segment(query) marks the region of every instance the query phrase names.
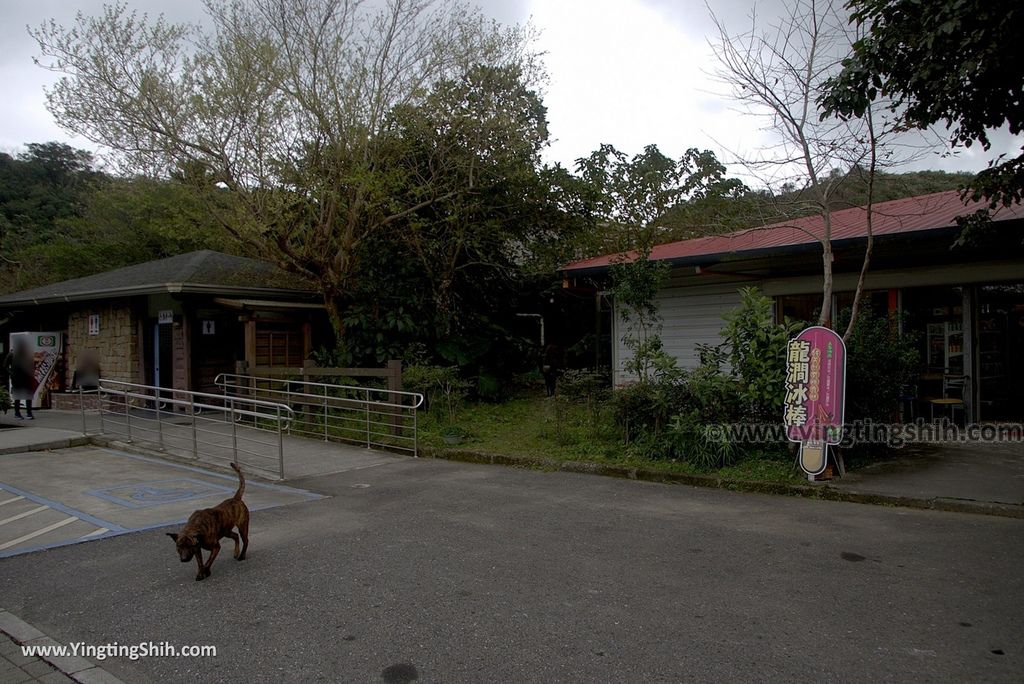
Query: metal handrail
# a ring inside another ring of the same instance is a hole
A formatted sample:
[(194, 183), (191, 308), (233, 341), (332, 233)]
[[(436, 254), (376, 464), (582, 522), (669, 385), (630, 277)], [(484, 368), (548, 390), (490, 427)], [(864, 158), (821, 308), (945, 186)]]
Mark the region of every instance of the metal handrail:
[[(166, 440), (187, 439), (190, 444), (193, 457), (198, 458), (200, 445), (228, 449), (234, 462), (239, 463), (239, 454), (246, 454), (255, 458), (270, 459), (275, 457), (257, 451), (257, 447), (273, 447), (276, 451), (277, 469), (280, 479), (285, 477), (283, 434), (290, 430), (295, 420), (295, 411), (285, 404), (247, 397), (240, 397), (162, 387), (104, 379), (100, 379), (95, 393), (99, 396), (99, 413), (101, 433), (106, 431), (104, 418), (105, 400), (109, 406), (111, 397), (119, 397), (118, 412), (108, 411), (111, 416), (123, 417), (128, 441), (133, 441), (133, 429), (155, 433), (160, 447), (164, 449)], [(180, 409), (180, 414), (189, 418), (187, 435), (176, 434), (162, 417), (164, 413), (179, 413), (175, 408)], [(244, 433), (240, 434), (238, 424), (244, 420), (251, 420), (251, 424), (245, 428), (260, 432), (277, 434), (273, 444)], [(133, 416), (131, 410), (136, 401), (148, 412), (147, 405), (151, 403), (155, 417)], [(209, 423), (230, 424), (230, 436), (215, 429), (205, 429), (200, 425)], [(218, 443), (211, 438), (200, 438), (201, 434), (212, 436), (230, 437), (230, 444)], [(79, 390), (83, 409), (83, 430), (85, 426), (84, 403), (85, 392)], [(124, 412), (120, 413), (120, 403), (124, 404)], [(207, 412), (213, 415), (199, 415)]]
[[(214, 384), (222, 390), (225, 396), (268, 397), (298, 408), (296, 423), (289, 429), (291, 433), (320, 438), (326, 441), (333, 439), (364, 444), (368, 449), (376, 446), (393, 450), (412, 452), (413, 456), (418, 456), (418, 409), (425, 403), (422, 393), (317, 382), (223, 373), (215, 377)], [(382, 427), (391, 432), (381, 432)], [(411, 418), (411, 425), (404, 423)]]
[[(215, 377), (214, 384), (222, 389), (235, 388), (250, 390), (254, 389), (251, 383), (274, 383), (286, 385), (286, 389), (280, 390), (257, 388), (265, 392), (285, 393), (294, 396), (307, 396), (322, 399), (324, 395), (311, 392), (298, 392), (287, 389), (291, 387), (320, 388), (332, 390), (349, 390), (354, 392), (393, 395), (401, 397), (408, 397), (415, 402), (409, 404), (399, 403), (393, 403), (376, 399), (368, 399), (363, 401), (371, 401), (377, 407), (391, 407), (405, 409), (419, 409), (424, 402), (424, 395), (416, 392), (327, 383), (321, 383), (283, 378), (271, 378), (229, 373), (221, 373)], [(346, 398), (332, 397), (341, 400), (350, 401), (362, 401), (356, 398)], [(232, 382), (238, 380), (245, 380), (249, 385)]]
[[(138, 389), (151, 390), (157, 393), (169, 393), (175, 395), (185, 395), (191, 399), (198, 397), (210, 399), (222, 402), (224, 398), (224, 394), (209, 393), (155, 386), (102, 379), (99, 382), (99, 391), (103, 390), (105, 385), (118, 385)], [(171, 398), (169, 399), (152, 395), (139, 394), (137, 398), (143, 398), (151, 400), (157, 399), (162, 403), (170, 403), (178, 405), (187, 405), (199, 408), (221, 411), (225, 408), (218, 404), (205, 404)], [(292, 410), (284, 404), (262, 400), (245, 398), (247, 403), (254, 406), (260, 406), (270, 409), (280, 408), (294, 415)]]

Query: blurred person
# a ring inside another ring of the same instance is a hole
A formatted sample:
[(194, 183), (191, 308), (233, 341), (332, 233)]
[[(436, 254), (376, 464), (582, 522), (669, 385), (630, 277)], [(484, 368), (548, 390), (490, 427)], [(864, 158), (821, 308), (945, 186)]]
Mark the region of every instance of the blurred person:
[(72, 390), (79, 388), (86, 392), (97, 390), (100, 377), (100, 366), (98, 357), (94, 351), (87, 349), (82, 351), (76, 362), (76, 366), (72, 378), (71, 386)]
[[(24, 419), (33, 420), (32, 403), (36, 384), (34, 371), (35, 367), (34, 358), (30, 347), (24, 338), (17, 337), (12, 340), (11, 350), (5, 360), (5, 368), (10, 382), (11, 392), (16, 419), (20, 420)], [(27, 414), (23, 417), (21, 411), (21, 404), (24, 400)]]

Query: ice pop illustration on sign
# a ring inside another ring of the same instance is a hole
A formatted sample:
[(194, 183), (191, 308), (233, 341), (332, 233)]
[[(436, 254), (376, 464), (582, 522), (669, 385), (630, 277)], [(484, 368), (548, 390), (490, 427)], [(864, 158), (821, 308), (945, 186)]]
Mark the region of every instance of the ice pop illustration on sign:
[(846, 361), (846, 349), (842, 338), (829, 328), (814, 326), (804, 330), (788, 343), (784, 408), (784, 422), (789, 440), (801, 443), (799, 463), (802, 469), (812, 477), (824, 471), (828, 462), (827, 451), (829, 445), (838, 445), (842, 439), (844, 416)]

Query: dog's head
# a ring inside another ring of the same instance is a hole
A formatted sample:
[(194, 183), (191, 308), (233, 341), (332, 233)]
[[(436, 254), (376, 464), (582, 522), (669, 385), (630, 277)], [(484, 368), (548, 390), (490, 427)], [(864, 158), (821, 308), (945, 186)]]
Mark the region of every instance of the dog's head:
[(178, 554), (181, 562), (187, 562), (191, 561), (195, 554), (198, 547), (198, 540), (194, 537), (186, 536), (182, 536), (176, 533), (166, 533), (175, 541)]

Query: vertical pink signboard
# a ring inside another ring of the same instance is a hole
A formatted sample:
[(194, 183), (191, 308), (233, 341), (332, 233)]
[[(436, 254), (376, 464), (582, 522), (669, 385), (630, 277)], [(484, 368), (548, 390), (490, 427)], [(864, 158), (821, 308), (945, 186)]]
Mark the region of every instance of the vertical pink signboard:
[(800, 462), (802, 468), (810, 477), (821, 473), (827, 467), (827, 446), (839, 444), (842, 440), (844, 416), (846, 365), (846, 349), (842, 338), (832, 330), (821, 326), (813, 326), (804, 330), (788, 343), (787, 354), (784, 412), (784, 422), (789, 440), (801, 443)]

